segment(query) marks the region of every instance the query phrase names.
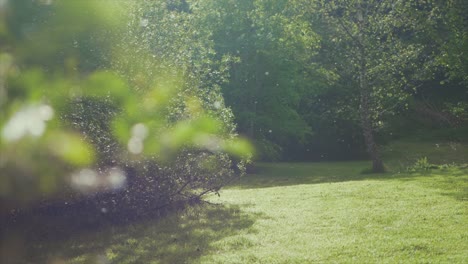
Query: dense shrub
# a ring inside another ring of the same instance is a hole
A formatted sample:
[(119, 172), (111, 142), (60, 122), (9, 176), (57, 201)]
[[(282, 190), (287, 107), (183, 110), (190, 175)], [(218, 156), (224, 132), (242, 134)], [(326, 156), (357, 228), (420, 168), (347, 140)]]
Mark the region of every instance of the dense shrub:
[[(158, 208), (174, 201), (189, 200), (209, 192), (215, 192), (231, 178), (236, 177), (244, 171), (244, 161), (249, 155), (249, 144), (235, 135), (232, 113), (226, 107), (215, 80), (207, 77), (216, 75), (223, 63), (209, 60), (195, 66), (189, 63), (196, 56), (209, 54), (201, 43), (194, 53), (183, 53), (189, 42), (184, 42), (184, 27), (178, 28), (178, 34), (157, 34), (159, 39), (150, 38), (144, 26), (174, 18), (169, 12), (155, 14), (151, 22), (140, 12), (142, 3), (86, 1), (7, 1), (1, 11), (7, 15), (0, 22), (2, 38), (0, 60), (0, 91), (2, 95), (0, 123), (2, 135), (0, 139), (0, 197), (3, 212), (15, 208), (37, 204), (46, 205), (60, 201), (70, 203), (82, 200), (95, 204), (107, 211), (121, 209), (141, 211)], [(166, 43), (166, 48), (159, 46), (155, 50), (155, 43)]]

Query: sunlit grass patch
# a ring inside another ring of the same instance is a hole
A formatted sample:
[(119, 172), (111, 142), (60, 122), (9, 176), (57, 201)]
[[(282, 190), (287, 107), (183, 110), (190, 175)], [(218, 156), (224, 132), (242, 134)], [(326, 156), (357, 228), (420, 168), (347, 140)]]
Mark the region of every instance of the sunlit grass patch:
[[(228, 249), (215, 254), (202, 256), (201, 263), (326, 263), (332, 262), (345, 263), (412, 263), (430, 262), (461, 263), (468, 258), (468, 233), (465, 229), (468, 224), (468, 214), (466, 206), (468, 170), (461, 170), (456, 173), (449, 170), (417, 175), (404, 174), (380, 176), (362, 175), (359, 169), (365, 164), (359, 163), (281, 164), (261, 165), (265, 171), (273, 174), (259, 174), (243, 180), (231, 189), (223, 191), (220, 198), (212, 197), (213, 201), (229, 204), (239, 204), (244, 211), (261, 212), (265, 217), (255, 222), (252, 227), (258, 231), (253, 240), (254, 246), (239, 250)], [(280, 187), (274, 187), (273, 180), (278, 180)], [(336, 176), (326, 180), (327, 176)]]

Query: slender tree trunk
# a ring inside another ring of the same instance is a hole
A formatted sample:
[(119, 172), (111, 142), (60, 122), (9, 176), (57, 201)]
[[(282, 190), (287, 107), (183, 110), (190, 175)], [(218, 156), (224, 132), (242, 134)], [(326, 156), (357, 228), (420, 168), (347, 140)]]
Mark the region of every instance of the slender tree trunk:
[(361, 124), (364, 138), (368, 154), (369, 154), (372, 161), (372, 172), (379, 173), (384, 172), (384, 168), (383, 164), (374, 136), (372, 124), (370, 117), (369, 100), (369, 94), (366, 88), (365, 90), (366, 85), (366, 81), (361, 79), (360, 83), (361, 95), (361, 105), (360, 112)]
[(259, 56), (258, 51), (255, 51), (255, 73), (253, 77), (255, 82), (252, 88), (253, 89), (252, 100), (252, 110), (253, 116), (251, 116), (250, 125), (249, 124), (248, 136), (253, 139), (254, 139), (255, 135), (255, 123), (257, 116), (257, 92), (260, 90), (261, 86), (261, 80), (259, 76), (262, 76), (259, 74), (261, 74), (259, 69), (260, 65), (259, 60)]
[(366, 52), (362, 35), (363, 29), (362, 29), (364, 20), (361, 8), (360, 7), (358, 15), (360, 34), (358, 36), (359, 45), (360, 67), (359, 71), (360, 105), (360, 116), (362, 129), (367, 151), (372, 161), (372, 172), (379, 173), (384, 172), (384, 167), (377, 145), (375, 141), (373, 127), (371, 118), (370, 101), (371, 92), (368, 85), (367, 80)]
[(255, 95), (252, 99), (252, 110), (253, 116), (250, 117), (248, 132), (248, 137), (251, 137), (249, 138), (254, 139), (255, 135), (255, 126), (256, 110), (256, 101)]

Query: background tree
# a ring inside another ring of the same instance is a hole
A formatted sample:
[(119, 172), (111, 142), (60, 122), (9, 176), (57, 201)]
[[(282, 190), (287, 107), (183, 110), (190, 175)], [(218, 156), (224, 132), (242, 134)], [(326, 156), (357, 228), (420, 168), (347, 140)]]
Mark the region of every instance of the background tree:
[(279, 157), (282, 148), (287, 148), (295, 142), (302, 142), (311, 133), (311, 129), (298, 112), (300, 99), (311, 79), (311, 71), (305, 70), (314, 67), (309, 64), (309, 60), (315, 53), (317, 37), (310, 29), (305, 21), (301, 20), (301, 12), (288, 1), (276, 1), (272, 2), (258, 1), (245, 2), (227, 1), (194, 1), (192, 12), (200, 12), (203, 25), (210, 29), (217, 58), (230, 58), (229, 81), (221, 85), (228, 106), (232, 108), (239, 132), (255, 140), (260, 154), (265, 159), (274, 159)]
[(452, 1), (442, 1), (433, 3), (434, 17), (438, 18), (434, 24), (428, 35), (432, 38), (440, 49), (437, 59), (438, 65), (444, 68), (446, 73), (445, 76), (448, 80), (453, 80), (461, 82), (464, 86), (468, 85), (467, 72), (468, 74), (468, 57), (465, 53), (468, 48), (468, 5), (465, 1), (456, 0)]
[(321, 16), (325, 25), (326, 30), (322, 31), (323, 43), (323, 50), (328, 56), (327, 60), (335, 64), (328, 64), (347, 84), (350, 89), (354, 89), (358, 98), (359, 120), (367, 150), (372, 160), (372, 171), (381, 172), (385, 169), (378, 150), (374, 131), (385, 124), (385, 117), (405, 107), (405, 103), (412, 91), (414, 91), (421, 76), (419, 68), (426, 63), (427, 58), (423, 56), (423, 44), (416, 41), (420, 29), (425, 12), (420, 12), (415, 7), (416, 1), (323, 1), (320, 8)]

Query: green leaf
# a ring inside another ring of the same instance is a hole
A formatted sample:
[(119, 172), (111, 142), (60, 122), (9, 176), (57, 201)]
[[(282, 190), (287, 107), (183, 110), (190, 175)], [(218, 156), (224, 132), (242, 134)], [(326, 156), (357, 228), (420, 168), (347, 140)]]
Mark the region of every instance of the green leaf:
[(79, 135), (62, 132), (53, 132), (47, 136), (46, 141), (51, 152), (70, 164), (77, 166), (87, 166), (91, 165), (95, 158), (95, 154), (93, 148), (82, 139)]

